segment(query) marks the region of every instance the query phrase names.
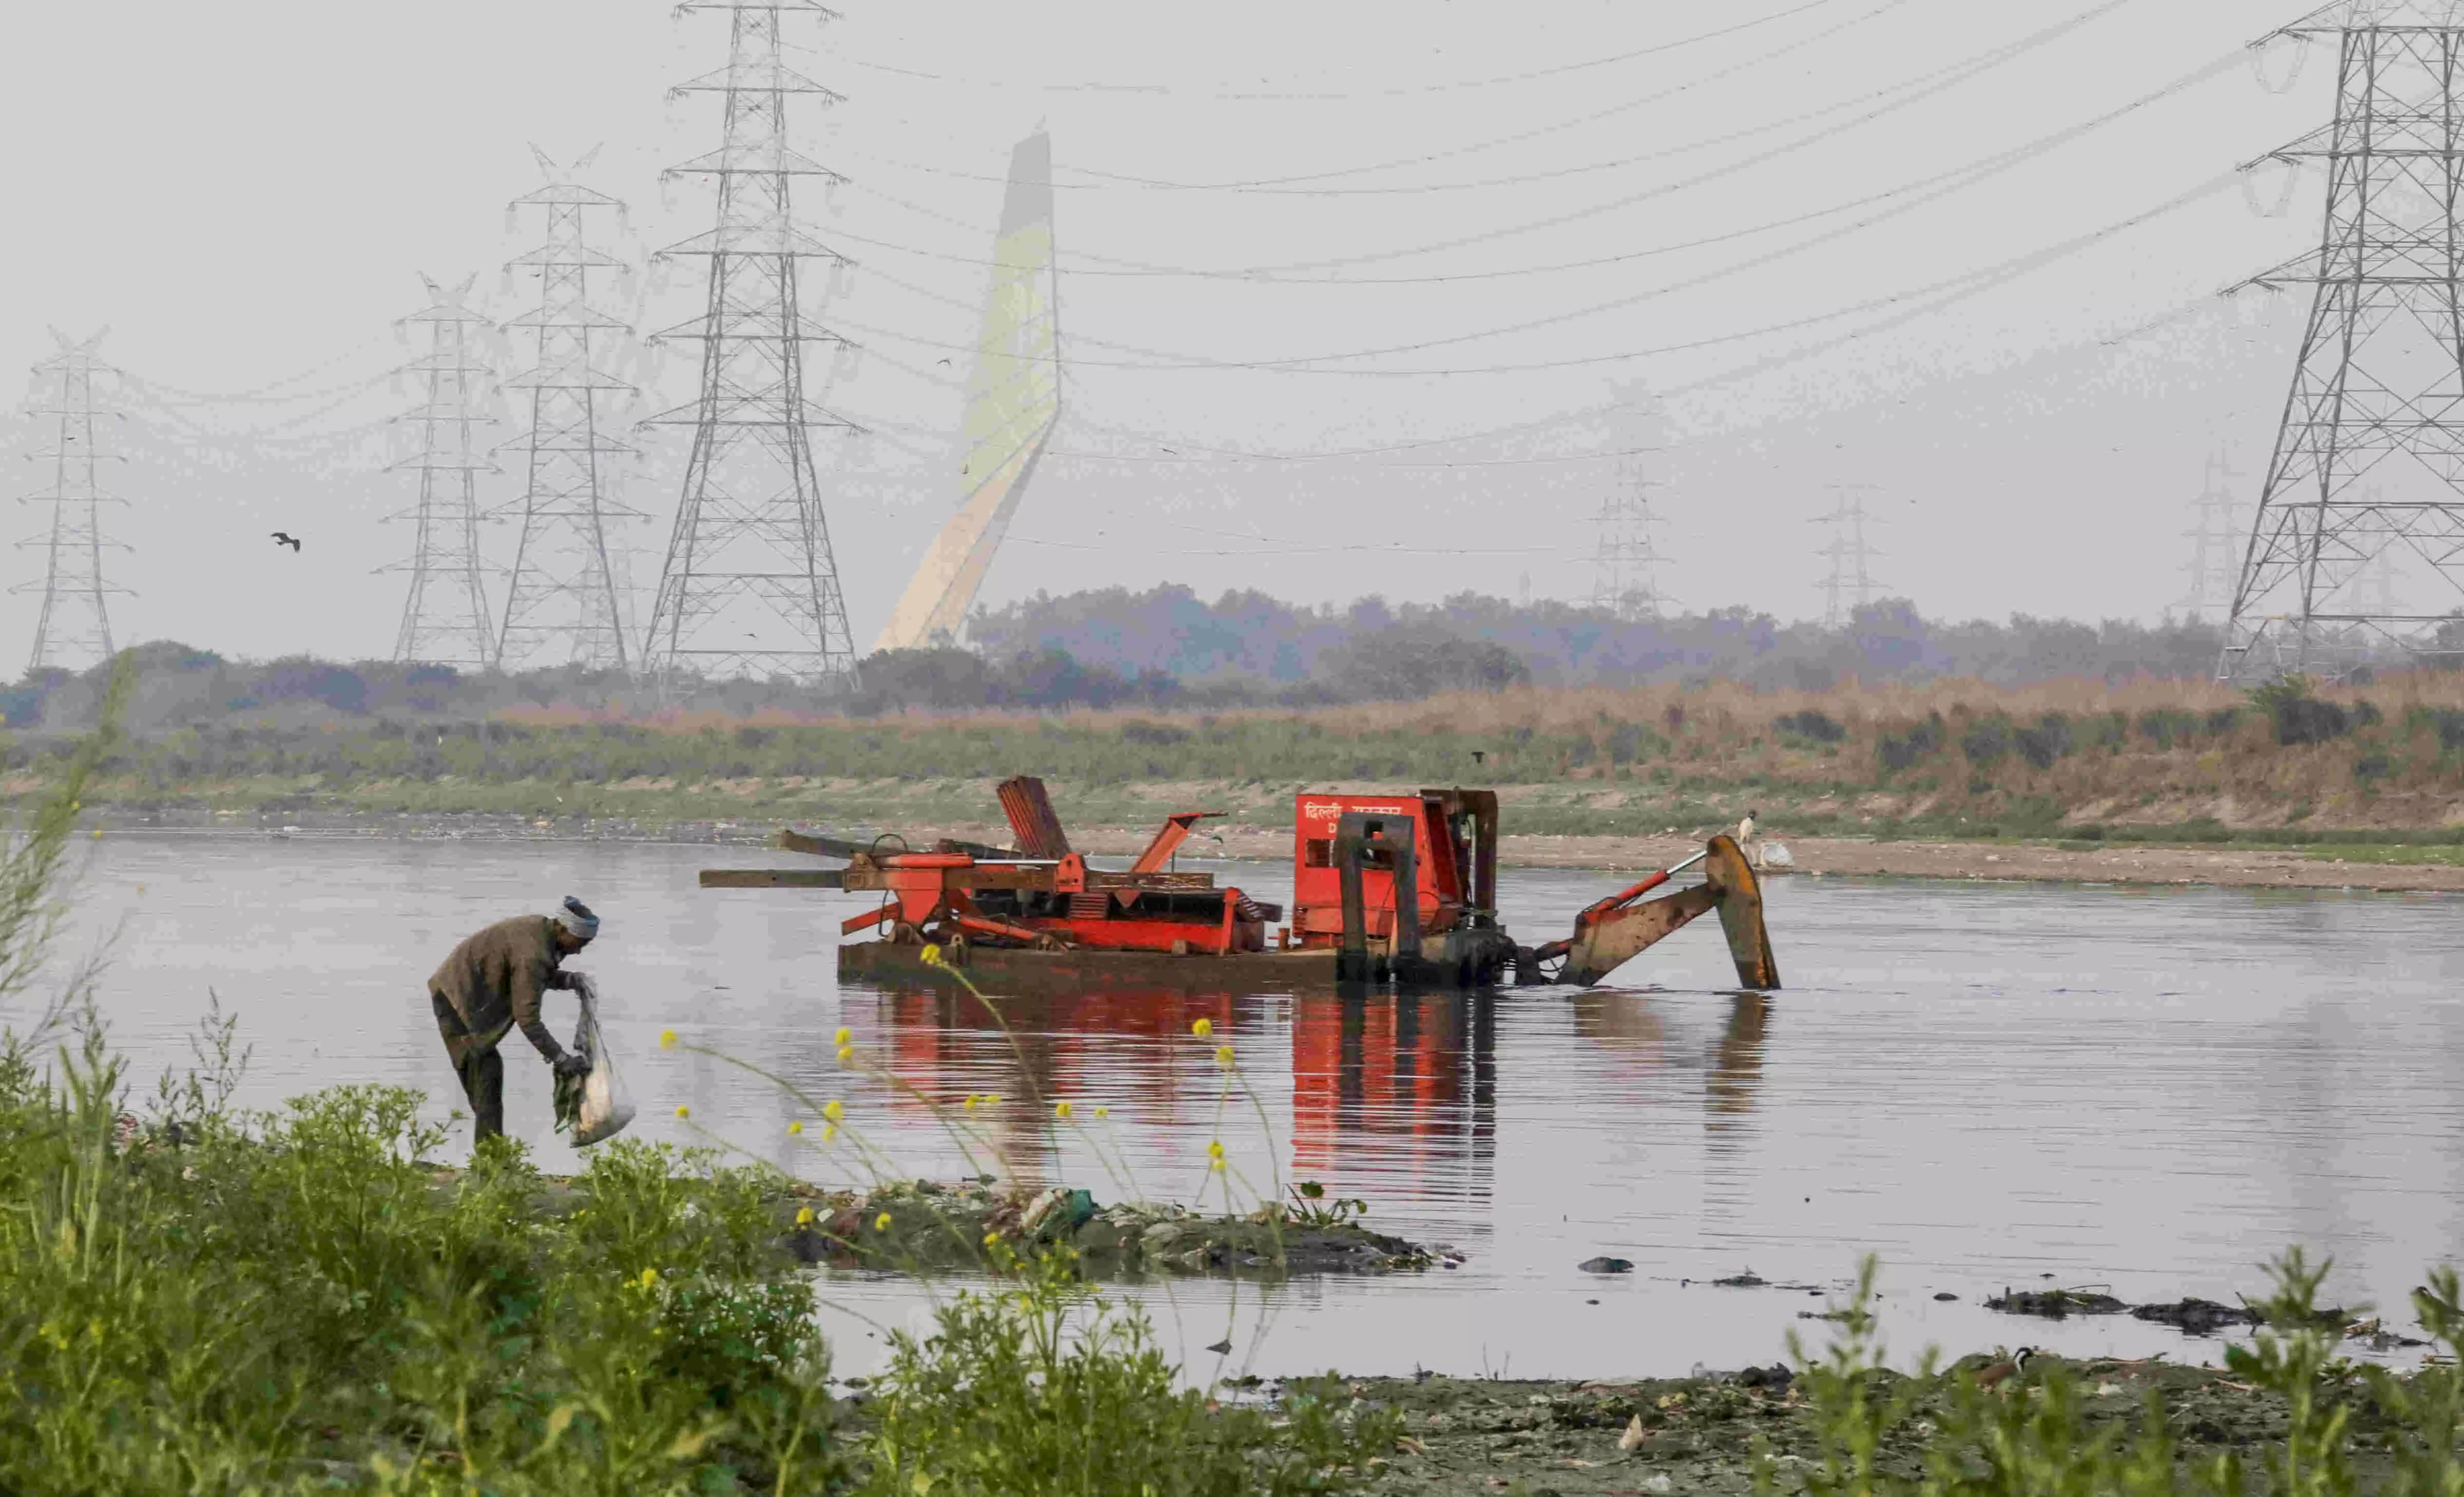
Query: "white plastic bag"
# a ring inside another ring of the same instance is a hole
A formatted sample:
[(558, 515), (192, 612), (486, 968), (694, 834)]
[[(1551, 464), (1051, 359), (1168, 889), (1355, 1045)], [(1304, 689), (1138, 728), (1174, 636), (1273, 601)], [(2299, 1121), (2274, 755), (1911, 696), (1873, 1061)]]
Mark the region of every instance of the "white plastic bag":
[(580, 1017), (571, 1048), (590, 1064), (582, 1081), (579, 1101), (572, 1126), (572, 1140), (577, 1147), (592, 1145), (621, 1133), (635, 1116), (635, 1109), (625, 1090), (596, 1017), (596, 990), (585, 974), (574, 974), (574, 990), (580, 1002)]

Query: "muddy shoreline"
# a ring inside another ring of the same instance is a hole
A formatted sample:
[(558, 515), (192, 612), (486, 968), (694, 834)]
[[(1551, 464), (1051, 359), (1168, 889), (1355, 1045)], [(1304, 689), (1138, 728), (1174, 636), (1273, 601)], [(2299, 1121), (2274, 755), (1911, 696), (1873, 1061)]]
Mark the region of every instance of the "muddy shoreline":
[[(1769, 834), (1794, 860), (1788, 876), (1847, 876), (2157, 886), (2200, 886), (2421, 892), (2464, 892), (2464, 867), (2429, 863), (2376, 863), (2315, 858), (2294, 849), (2121, 845), (2086, 849), (2028, 843), (1910, 841), (1791, 837), (1783, 825)], [(101, 817), (93, 824), (99, 835), (214, 836), (258, 839), (646, 843), (727, 847), (744, 867), (796, 859), (764, 847), (777, 826), (767, 821), (661, 820), (611, 817), (539, 818), (494, 813), (373, 814), (302, 810), (290, 812), (166, 811)], [(1667, 866), (1700, 848), (1688, 838), (1507, 834), (1500, 838), (1500, 862), (1507, 867), (1645, 870)], [(1205, 845), (1207, 854), (1277, 863), (1291, 856), (1289, 832), (1235, 826)], [(1153, 836), (1152, 826), (1072, 829), (1078, 849), (1099, 856), (1133, 856)], [(998, 840), (1004, 829), (987, 823), (916, 826), (910, 836)]]
[[(1581, 1382), (1414, 1377), (1352, 1379), (1353, 1397), (1399, 1414), (1403, 1427), (1378, 1489), (1455, 1497), (1504, 1492), (1588, 1497), (1703, 1493), (1744, 1495), (1754, 1490), (1759, 1452), (1768, 1451), (1777, 1490), (1800, 1491), (1819, 1459), (1813, 1418), (1795, 1379), (1767, 1381), (1771, 1368), (1678, 1379), (1603, 1379)], [(2285, 1435), (2286, 1401), (2213, 1369), (2157, 1359), (2127, 1361), (2101, 1358), (2067, 1363), (2086, 1430), (2126, 1440), (2144, 1427), (2151, 1397), (2161, 1398), (2173, 1439), (2177, 1479), (2230, 1451), (2249, 1457)], [(1948, 1374), (1910, 1387), (1916, 1406), (1881, 1442), (1877, 1464), (1886, 1475), (1913, 1479), (1922, 1473), (1925, 1442), (1954, 1393)], [(2350, 1458), (2364, 1490), (2385, 1482), (2391, 1463), (2370, 1420), (2361, 1417), (2350, 1434)], [(1973, 1374), (1995, 1359), (1980, 1353), (1953, 1365)]]

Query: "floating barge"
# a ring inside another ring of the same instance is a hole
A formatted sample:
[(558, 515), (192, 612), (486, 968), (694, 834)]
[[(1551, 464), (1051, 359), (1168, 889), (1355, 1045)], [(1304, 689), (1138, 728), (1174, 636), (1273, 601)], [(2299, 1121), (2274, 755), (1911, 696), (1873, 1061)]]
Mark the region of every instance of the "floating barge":
[[(1732, 838), (1714, 836), (1699, 855), (1586, 907), (1567, 939), (1521, 946), (1497, 919), (1498, 800), (1492, 791), (1459, 788), (1386, 794), (1299, 794), (1295, 803), (1291, 912), (1200, 873), (1177, 870), (1174, 857), (1211, 810), (1173, 814), (1127, 870), (1095, 870), (1070, 845), (1040, 779), (1020, 776), (997, 787), (1017, 846), (1009, 849), (944, 839), (921, 849), (893, 833), (862, 843), (783, 829), (776, 845), (788, 851), (846, 860), (843, 869), (704, 870), (704, 888), (795, 887), (878, 893), (877, 906), (843, 920), (839, 951), (842, 979), (931, 979), (938, 968), (959, 968), (1001, 985), (1279, 993), (1332, 985), (1480, 986), (1594, 982), (1704, 913), (1717, 910), (1742, 988), (1779, 987), (1756, 875)], [(1646, 901), (1643, 897), (1699, 861), (1705, 881)]]

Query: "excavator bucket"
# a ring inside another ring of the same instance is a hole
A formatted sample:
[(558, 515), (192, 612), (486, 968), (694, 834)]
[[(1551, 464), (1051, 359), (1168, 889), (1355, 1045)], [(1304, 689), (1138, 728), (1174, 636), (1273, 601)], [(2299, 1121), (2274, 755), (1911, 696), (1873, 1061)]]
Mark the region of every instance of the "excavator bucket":
[(1623, 963), (1705, 912), (1718, 909), (1741, 987), (1774, 990), (1780, 984), (1764, 920), (1758, 880), (1732, 837), (1714, 836), (1707, 847), (1705, 882), (1661, 898), (1586, 914), (1568, 948), (1557, 980), (1588, 986), (1597, 983)]
[(1777, 990), (1781, 984), (1765, 920), (1759, 879), (1734, 839), (1721, 834), (1710, 841), (1705, 887), (1719, 887), (1717, 908), (1741, 987), (1757, 990)]

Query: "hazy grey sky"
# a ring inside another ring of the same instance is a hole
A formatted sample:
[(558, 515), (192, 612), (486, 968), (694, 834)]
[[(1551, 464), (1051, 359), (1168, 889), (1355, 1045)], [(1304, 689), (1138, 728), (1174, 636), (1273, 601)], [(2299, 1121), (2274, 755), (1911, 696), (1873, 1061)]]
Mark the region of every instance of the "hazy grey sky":
[[(1719, 7), (1617, 0), (1181, 7), (1074, 0), (1038, 6), (847, 0), (837, 24), (793, 23), (794, 63), (847, 99), (804, 116), (802, 142), (853, 180), (807, 217), (861, 265), (843, 298), (816, 309), (871, 350), (832, 402), (881, 431), (845, 453), (830, 514), (858, 642), (869, 641), (958, 491), (951, 442), (1010, 147), (1041, 121), (1054, 136), (1066, 369), (1064, 428), (987, 586), (991, 600), (1106, 583), (1252, 586), (1304, 601), (1480, 590), (1576, 598), (1590, 591), (1588, 523), (1619, 463), (1547, 460), (1639, 444), (1591, 417), (1624, 384), (1664, 394), (1641, 471), (1661, 481), (1663, 588), (1688, 607), (1747, 603), (1791, 617), (1818, 612), (1826, 483), (1872, 484), (1880, 576), (1934, 614), (2154, 615), (2183, 593), (2189, 509), (2210, 452), (2231, 450), (2253, 495), (2288, 378), (2299, 305), (2211, 294), (2316, 242), (2320, 179), (2229, 171), (2327, 118), (2332, 56), (2273, 56), (2264, 84), (2239, 49), (2298, 11), (2205, 0), (1762, 0)], [(0, 363), (15, 369), (106, 323), (105, 358), (146, 383), (122, 433), (119, 631), (250, 653), (382, 654), (393, 639), (402, 580), (369, 573), (407, 550), (407, 478), (376, 471), (411, 434), (380, 419), (415, 397), (377, 376), (414, 356), (391, 325), (425, 300), (417, 275), (478, 276), (490, 311), (510, 317), (529, 293), (500, 269), (537, 231), (509, 231), (504, 204), (538, 183), (527, 142), (563, 159), (604, 142), (590, 183), (631, 203), (630, 256), (707, 228), (706, 187), (656, 173), (716, 144), (715, 100), (663, 90), (724, 61), (725, 18), (644, 0), (434, 0), (416, 8), (128, 3), (11, 9), (0, 29), (0, 129), (12, 143), (0, 266)], [(674, 499), (671, 438), (653, 438), (627, 498), (656, 517), (630, 530), (635, 583), (654, 583)], [(693, 315), (697, 266), (684, 261), (610, 293), (652, 329)], [(1309, 453), (1464, 439), (1332, 461), (1225, 464), (1204, 450)], [(0, 599), (0, 669), (23, 651), (34, 599)], [(648, 409), (680, 400), (692, 375), (683, 351), (653, 363)], [(34, 487), (29, 422), (0, 435), (15, 493)], [(264, 539), (276, 526), (306, 538), (297, 557)], [(286, 381), (272, 400), (204, 400)]]

